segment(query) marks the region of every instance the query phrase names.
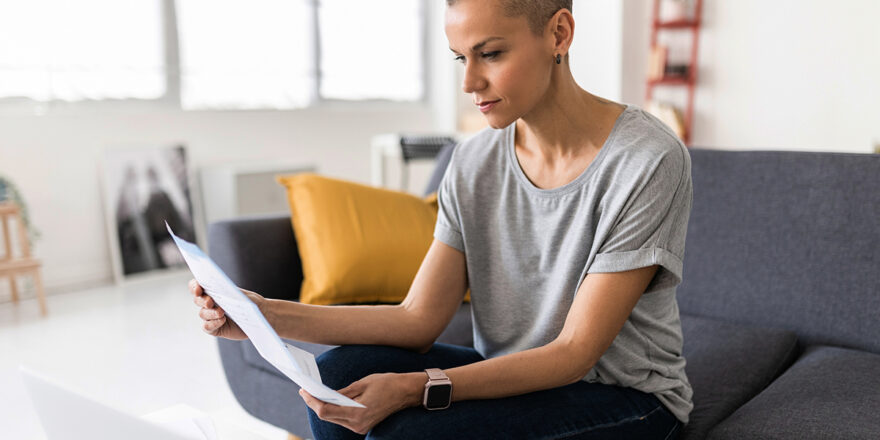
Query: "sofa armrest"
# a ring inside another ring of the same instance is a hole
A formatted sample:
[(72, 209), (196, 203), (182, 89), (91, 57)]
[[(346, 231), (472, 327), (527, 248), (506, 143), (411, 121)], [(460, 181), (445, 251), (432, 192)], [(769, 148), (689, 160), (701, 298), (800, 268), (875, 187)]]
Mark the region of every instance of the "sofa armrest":
[(289, 214), (240, 218), (211, 223), (208, 232), (209, 255), (238, 287), (256, 292), (266, 297), (277, 299), (298, 300), (303, 276), (301, 262)]

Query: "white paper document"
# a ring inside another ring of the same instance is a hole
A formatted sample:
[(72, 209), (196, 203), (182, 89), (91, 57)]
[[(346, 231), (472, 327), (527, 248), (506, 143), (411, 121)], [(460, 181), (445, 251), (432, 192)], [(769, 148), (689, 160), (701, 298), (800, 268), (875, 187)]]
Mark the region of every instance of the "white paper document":
[(363, 407), (363, 405), (323, 385), (313, 354), (284, 343), (265, 318), (258, 308), (198, 246), (176, 236), (166, 222), (166, 228), (181, 252), (186, 263), (197, 281), (205, 291), (245, 333), (263, 358), (313, 396), (325, 402), (342, 406)]

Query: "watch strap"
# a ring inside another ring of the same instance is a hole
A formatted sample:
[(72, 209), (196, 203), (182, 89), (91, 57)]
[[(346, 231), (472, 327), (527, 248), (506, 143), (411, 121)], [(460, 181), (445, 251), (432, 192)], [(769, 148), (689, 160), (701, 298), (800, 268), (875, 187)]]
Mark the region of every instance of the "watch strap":
[(448, 376), (440, 369), (436, 368), (425, 369), (425, 371), (427, 374), (430, 381), (439, 380), (448, 380)]

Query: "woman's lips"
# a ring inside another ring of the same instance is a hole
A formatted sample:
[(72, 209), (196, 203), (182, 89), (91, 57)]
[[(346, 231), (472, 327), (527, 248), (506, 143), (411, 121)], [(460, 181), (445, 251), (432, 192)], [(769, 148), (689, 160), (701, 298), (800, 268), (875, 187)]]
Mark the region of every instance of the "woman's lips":
[(479, 108), (481, 112), (485, 113), (491, 110), (500, 100), (497, 100), (493, 101), (485, 101), (478, 104)]

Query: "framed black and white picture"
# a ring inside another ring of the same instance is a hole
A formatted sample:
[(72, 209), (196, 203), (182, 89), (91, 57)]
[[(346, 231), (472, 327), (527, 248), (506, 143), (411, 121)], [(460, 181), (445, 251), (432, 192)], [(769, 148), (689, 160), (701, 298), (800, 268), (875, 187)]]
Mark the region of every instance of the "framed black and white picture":
[(182, 145), (165, 147), (112, 148), (105, 151), (103, 163), (103, 180), (105, 213), (115, 278), (119, 282), (135, 277), (140, 278), (148, 275), (179, 270), (186, 267), (182, 257), (164, 226), (166, 222), (180, 238), (196, 243), (193, 195), (186, 150)]

